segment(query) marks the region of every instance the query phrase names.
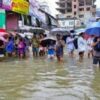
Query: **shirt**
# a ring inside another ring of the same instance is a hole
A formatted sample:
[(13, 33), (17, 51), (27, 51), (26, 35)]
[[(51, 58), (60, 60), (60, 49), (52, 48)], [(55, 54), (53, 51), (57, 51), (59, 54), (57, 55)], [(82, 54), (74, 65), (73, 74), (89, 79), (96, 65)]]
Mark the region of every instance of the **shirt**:
[(92, 50), (93, 49), (91, 45), (92, 45), (93, 41), (93, 38), (89, 38), (87, 41), (88, 50)]
[(69, 49), (73, 50), (74, 48), (74, 42), (73, 44), (74, 39), (70, 37), (69, 36), (66, 40), (67, 45), (67, 49)]
[(86, 51), (86, 41), (83, 37), (79, 37), (78, 40), (78, 51), (81, 52)]

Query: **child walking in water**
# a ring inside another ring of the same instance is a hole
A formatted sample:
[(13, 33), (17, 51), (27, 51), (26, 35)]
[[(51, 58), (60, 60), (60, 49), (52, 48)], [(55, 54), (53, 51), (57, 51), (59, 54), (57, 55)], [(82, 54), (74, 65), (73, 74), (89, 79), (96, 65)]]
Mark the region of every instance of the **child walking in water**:
[(50, 59), (54, 59), (55, 55), (55, 43), (54, 45), (53, 41), (51, 41), (49, 46), (48, 47), (48, 58)]

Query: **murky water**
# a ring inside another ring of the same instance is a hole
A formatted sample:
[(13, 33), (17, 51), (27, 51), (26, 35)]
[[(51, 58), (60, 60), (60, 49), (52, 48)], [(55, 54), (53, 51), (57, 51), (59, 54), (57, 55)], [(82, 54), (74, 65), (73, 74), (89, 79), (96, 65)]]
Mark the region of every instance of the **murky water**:
[(76, 61), (72, 59), (65, 58), (65, 63), (61, 64), (57, 63), (55, 59), (55, 61), (50, 61), (46, 59), (42, 58), (30, 59), (32, 58), (29, 59), (20, 61), (18, 60), (11, 60), (3, 62), (0, 62), (0, 100), (100, 100), (100, 70), (98, 69), (93, 69), (93, 67), (91, 65), (91, 61), (87, 59), (81, 64), (79, 63), (75, 63)]

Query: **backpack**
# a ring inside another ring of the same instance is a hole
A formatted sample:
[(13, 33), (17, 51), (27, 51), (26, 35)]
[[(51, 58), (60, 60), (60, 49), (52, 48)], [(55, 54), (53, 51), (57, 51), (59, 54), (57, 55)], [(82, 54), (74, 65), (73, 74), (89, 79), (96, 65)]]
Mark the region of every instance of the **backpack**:
[(78, 49), (78, 38), (77, 38), (73, 41), (75, 49)]
[[(95, 51), (99, 51), (100, 53), (100, 41), (95, 47), (94, 45), (94, 49)], [(94, 42), (98, 42), (97, 41), (98, 38), (96, 38), (98, 37), (94, 38)]]

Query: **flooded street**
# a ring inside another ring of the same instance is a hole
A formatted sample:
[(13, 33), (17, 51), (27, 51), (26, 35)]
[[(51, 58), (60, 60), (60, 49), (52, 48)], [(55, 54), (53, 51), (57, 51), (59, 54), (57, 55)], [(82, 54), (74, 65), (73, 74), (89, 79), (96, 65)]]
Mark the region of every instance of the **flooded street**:
[(33, 59), (29, 58), (30, 59), (19, 61), (20, 60), (16, 60), (10, 61), (0, 62), (0, 100), (100, 100), (100, 70), (98, 69), (93, 69), (93, 67), (91, 65), (91, 61), (87, 59), (81, 64), (77, 63), (72, 59), (70, 59), (66, 58), (64, 64), (60, 64), (55, 61), (50, 61), (46, 59), (40, 58)]

